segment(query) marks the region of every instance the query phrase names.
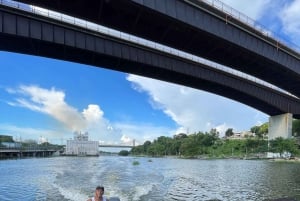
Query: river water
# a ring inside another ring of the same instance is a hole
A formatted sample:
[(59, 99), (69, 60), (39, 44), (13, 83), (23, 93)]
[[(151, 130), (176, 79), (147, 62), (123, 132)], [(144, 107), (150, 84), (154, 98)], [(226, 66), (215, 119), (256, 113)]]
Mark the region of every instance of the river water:
[[(219, 200), (226, 201), (251, 201), (289, 197), (300, 201), (300, 163), (289, 163), (248, 160), (195, 160), (164, 158), (141, 158), (110, 156), (102, 156), (98, 157), (69, 157), (35, 158), (16, 160), (0, 160), (0, 201), (7, 201), (21, 200), (25, 201), (44, 200), (63, 201), (84, 201), (93, 194), (96, 185), (105, 185), (105, 196), (118, 196), (123, 201), (170, 201), (168, 200), (197, 201)], [(133, 165), (133, 161), (138, 161), (140, 165)]]

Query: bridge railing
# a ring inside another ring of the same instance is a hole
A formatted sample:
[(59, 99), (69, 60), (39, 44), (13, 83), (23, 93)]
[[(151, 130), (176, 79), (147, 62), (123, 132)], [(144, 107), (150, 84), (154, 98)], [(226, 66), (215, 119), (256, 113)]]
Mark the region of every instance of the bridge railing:
[[(205, 65), (210, 67), (248, 80), (280, 92), (290, 96), (297, 97), (290, 93), (269, 83), (255, 77), (242, 72), (231, 68), (202, 58), (167, 46), (132, 35), (119, 31), (100, 25), (84, 20), (60, 13), (50, 10), (10, 0), (0, 0), (0, 4), (13, 8), (19, 9), (28, 12), (55, 20), (87, 29), (102, 34), (136, 44), (142, 46), (160, 51), (168, 54), (195, 62), (201, 64)], [(217, 5), (223, 9), (228, 10), (227, 6), (221, 2), (217, 0), (202, 0), (208, 2), (209, 2), (213, 5)], [(254, 24), (251, 20), (247, 18), (247, 19), (250, 24)], [(238, 16), (245, 16), (236, 11)], [(232, 7), (230, 10), (233, 11)]]
[(59, 150), (61, 150), (56, 147), (8, 147), (0, 146), (0, 150), (10, 150), (25, 151), (46, 151)]
[[(230, 17), (232, 17), (245, 24), (251, 27), (266, 37), (269, 38), (274, 41), (272, 44), (278, 48), (283, 50), (288, 49), (288, 51), (292, 51), (296, 52), (298, 57), (299, 57), (300, 52), (300, 47), (292, 42), (290, 41), (284, 40), (273, 32), (265, 27), (265, 26), (259, 23), (248, 16), (242, 13), (226, 4), (219, 0), (197, 0), (195, 1), (203, 2), (209, 5), (226, 14)], [(190, 0), (185, 0), (188, 1)]]
[(100, 144), (97, 146), (102, 147), (109, 147), (124, 148), (130, 148), (134, 147), (134, 145), (130, 145), (120, 144)]

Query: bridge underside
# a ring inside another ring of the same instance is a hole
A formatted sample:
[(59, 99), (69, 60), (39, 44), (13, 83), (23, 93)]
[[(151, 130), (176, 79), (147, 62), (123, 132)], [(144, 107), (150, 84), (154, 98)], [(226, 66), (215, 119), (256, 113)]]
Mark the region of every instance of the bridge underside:
[(294, 98), (257, 84), (251, 81), (243, 79), (216, 69), (155, 50), (137, 46), (123, 41), (110, 38), (78, 27), (50, 22), (35, 16), (24, 15), (21, 13), (13, 13), (9, 11), (0, 11), (0, 49), (7, 51), (17, 52), (53, 58), (107, 68), (120, 71), (144, 76), (179, 84), (211, 92), (240, 102), (250, 106), (272, 116), (288, 112), (293, 113), (295, 118), (300, 118), (300, 113), (299, 100)]
[[(257, 38), (257, 36), (264, 37), (259, 33), (248, 26), (242, 27), (253, 32), (250, 34), (240, 29), (230, 23), (233, 19), (221, 13), (218, 14), (224, 18), (222, 19), (214, 16), (183, 1), (176, 0), (172, 1), (151, 0), (147, 1), (137, 0), (91, 0), (87, 1), (79, 0), (18, 0), (20, 1), (44, 7), (94, 22), (164, 44), (202, 57), (242, 71), (260, 78), (286, 90), (300, 97), (300, 81), (299, 56), (297, 53), (298, 58), (293, 57), (267, 42)], [(213, 13), (219, 12), (202, 3), (202, 7)], [(237, 22), (236, 23), (241, 26), (245, 26)]]

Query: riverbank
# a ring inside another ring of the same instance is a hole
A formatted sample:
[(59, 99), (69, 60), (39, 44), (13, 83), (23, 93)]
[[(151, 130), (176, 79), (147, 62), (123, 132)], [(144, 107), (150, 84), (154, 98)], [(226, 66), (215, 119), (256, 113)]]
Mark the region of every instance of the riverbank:
[(296, 157), (292, 158), (287, 158), (289, 159), (281, 158), (269, 159), (270, 161), (275, 162), (293, 162), (300, 163), (300, 158)]
[(171, 156), (157, 156), (137, 155), (131, 155), (129, 156), (136, 157), (143, 157), (148, 158), (146, 157), (159, 158), (165, 158), (184, 159), (203, 160), (222, 160), (226, 159), (243, 160), (263, 160), (273, 162), (299, 162), (300, 164), (300, 157), (282, 158), (268, 158), (266, 154), (252, 154), (254, 155), (240, 156), (233, 156), (229, 155), (215, 156), (206, 155), (194, 156), (177, 156), (179, 155)]

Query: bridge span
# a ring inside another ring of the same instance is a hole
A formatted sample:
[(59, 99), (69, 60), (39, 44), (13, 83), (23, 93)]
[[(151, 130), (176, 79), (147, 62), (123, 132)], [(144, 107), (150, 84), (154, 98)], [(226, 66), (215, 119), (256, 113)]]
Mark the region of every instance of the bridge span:
[(233, 10), (218, 0), (120, 0), (91, 0), (87, 1), (79, 0), (18, 0), (31, 4), (51, 9), (93, 22), (160, 43), (210, 60), (241, 71), (259, 78), (275, 85), (297, 96), (300, 96), (300, 56), (298, 52), (285, 45), (271, 35), (265, 30), (258, 27), (257, 23), (237, 11), (229, 12)]
[[(246, 78), (222, 69), (213, 67), (212, 65), (201, 62), (199, 58), (190, 54), (130, 35), (68, 16), (46, 10), (24, 5), (10, 6), (3, 3), (0, 7), (0, 49), (3, 50), (48, 57), (92, 65), (145, 76), (204, 90), (241, 102), (272, 116), (288, 113), (292, 113), (296, 118), (300, 118), (300, 102), (297, 97)], [(249, 73), (247, 69), (261, 67), (262, 69), (256, 72), (262, 72), (271, 67), (269, 61), (265, 58), (252, 61), (243, 59), (253, 59), (251, 53), (243, 55), (245, 50), (240, 52), (237, 60), (241, 59), (240, 67), (245, 72)], [(156, 6), (162, 4), (158, 2), (172, 2), (170, 9), (178, 9), (177, 5), (181, 5), (189, 12), (189, 8), (197, 16), (200, 11), (189, 4), (182, 5), (182, 1), (156, 1), (155, 5), (143, 5), (147, 6)], [(283, 80), (289, 72), (288, 65), (280, 68), (280, 63), (273, 63), (276, 69), (284, 69), (282, 76)], [(297, 60), (296, 56), (276, 48), (277, 54), (283, 54)], [(142, 2), (125, 0), (120, 2), (126, 2), (136, 6)], [(267, 75), (276, 77), (277, 74), (272, 71)], [(207, 46), (198, 44), (201, 50)], [(255, 63), (259, 61), (267, 61), (267, 63)], [(150, 12), (145, 8), (142, 13)], [(269, 44), (263, 44), (269, 47), (274, 47)], [(189, 34), (189, 26), (185, 25)], [(238, 30), (233, 24), (231, 28)], [(284, 87), (289, 92), (296, 93)], [(233, 52), (238, 51), (229, 47)], [(219, 54), (215, 51), (212, 55)], [(224, 42), (229, 43), (223, 37)], [(143, 41), (142, 44), (136, 41)], [(196, 51), (196, 55), (201, 55)], [(107, 2), (116, 2), (112, 0)], [(285, 62), (290, 61), (288, 58)], [(297, 78), (298, 74), (294, 73)], [(178, 49), (186, 49), (178, 47)]]
[(99, 147), (104, 147), (119, 148), (132, 148), (135, 146), (133, 145), (111, 145), (103, 144), (99, 144)]
[(29, 148), (5, 148), (1, 147), (0, 150), (0, 159), (11, 158), (16, 158), (35, 157), (49, 157), (51, 156), (56, 152), (60, 150), (51, 149), (47, 149)]

